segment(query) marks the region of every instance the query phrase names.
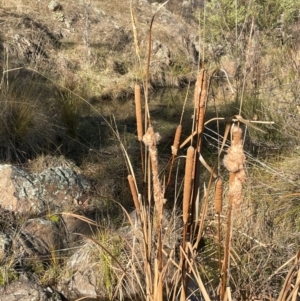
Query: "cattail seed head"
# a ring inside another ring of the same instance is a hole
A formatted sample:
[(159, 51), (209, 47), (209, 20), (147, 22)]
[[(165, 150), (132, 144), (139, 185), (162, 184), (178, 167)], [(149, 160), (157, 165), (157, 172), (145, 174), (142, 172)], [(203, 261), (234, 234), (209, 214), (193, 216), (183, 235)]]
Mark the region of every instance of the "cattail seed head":
[(215, 209), (218, 214), (220, 214), (222, 210), (223, 192), (223, 182), (221, 178), (218, 178), (216, 182), (215, 189), (215, 198), (214, 196)]
[(196, 119), (196, 127), (197, 133), (202, 133), (204, 124), (205, 108), (207, 96), (207, 73), (205, 69), (201, 69), (198, 75), (195, 87), (194, 98), (195, 111)]
[(136, 114), (137, 130), (138, 140), (141, 141), (142, 141), (143, 137), (143, 132), (142, 117), (141, 100), (141, 92), (140, 85), (136, 84), (135, 87), (135, 102)]
[(191, 146), (190, 146), (187, 151), (186, 161), (185, 172), (184, 186), (183, 199), (183, 220), (184, 224), (187, 224), (189, 212), (190, 199), (191, 193), (192, 183), (192, 179), (193, 167), (195, 151), (193, 147)]
[(205, 103), (207, 92), (207, 73), (205, 69), (201, 69), (198, 74), (196, 83), (195, 87), (194, 98), (194, 104), (196, 109), (205, 105)]
[(199, 133), (199, 134), (203, 132), (204, 123), (205, 109), (204, 107), (200, 107), (199, 110), (199, 114), (197, 122), (197, 133)]
[(172, 151), (172, 155), (177, 156), (177, 151), (178, 153), (179, 144), (182, 130), (182, 126), (180, 123), (177, 127), (175, 135), (174, 140), (173, 146), (171, 147)]

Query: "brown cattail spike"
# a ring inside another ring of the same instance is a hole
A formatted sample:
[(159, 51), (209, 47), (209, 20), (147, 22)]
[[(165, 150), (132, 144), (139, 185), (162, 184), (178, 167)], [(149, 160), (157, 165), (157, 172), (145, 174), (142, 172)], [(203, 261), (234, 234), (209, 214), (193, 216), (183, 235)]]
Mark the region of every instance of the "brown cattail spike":
[(216, 182), (215, 189), (215, 198), (214, 196), (215, 207), (216, 213), (220, 214), (222, 210), (223, 192), (223, 182), (221, 178), (218, 178)]
[(205, 69), (202, 69), (200, 72), (202, 73), (201, 82), (199, 82), (201, 89), (199, 92), (199, 93), (200, 98), (199, 107), (201, 107), (205, 106), (207, 93), (207, 73)]
[(202, 132), (203, 128), (205, 112), (206, 101), (207, 97), (207, 73), (205, 69), (201, 69), (198, 74), (197, 80), (196, 82), (194, 95), (195, 115), (195, 119), (196, 129), (198, 134)]
[(136, 84), (135, 87), (135, 102), (136, 114), (137, 130), (138, 140), (141, 141), (142, 141), (143, 137), (143, 132), (142, 117), (141, 100), (141, 92), (140, 85)]
[(193, 147), (191, 146), (190, 146), (187, 151), (186, 161), (185, 174), (184, 184), (183, 201), (183, 221), (185, 225), (187, 224), (189, 212), (190, 201), (192, 184), (192, 179), (193, 167), (195, 151)]
[(178, 153), (179, 144), (182, 130), (182, 126), (181, 124), (177, 126), (176, 132), (175, 134), (173, 146), (171, 147), (172, 151), (172, 155), (177, 156), (177, 151)]
[(201, 94), (202, 96), (204, 91), (204, 94), (206, 94), (207, 88), (206, 89), (207, 79), (206, 69), (201, 69), (198, 74), (196, 83), (195, 87), (194, 98), (194, 104), (196, 109), (204, 105), (205, 100), (203, 96), (201, 98)]
[(132, 175), (128, 175), (128, 180), (130, 188), (134, 203), (137, 213), (139, 214), (141, 213), (140, 208), (140, 204), (138, 199), (138, 195), (135, 184), (134, 180)]

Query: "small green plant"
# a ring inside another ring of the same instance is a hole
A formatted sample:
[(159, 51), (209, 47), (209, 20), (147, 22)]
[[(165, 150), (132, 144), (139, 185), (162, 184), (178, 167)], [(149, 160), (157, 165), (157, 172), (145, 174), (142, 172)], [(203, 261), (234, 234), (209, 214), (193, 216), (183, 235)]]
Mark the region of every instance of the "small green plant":
[(122, 242), (119, 236), (111, 235), (110, 231), (100, 230), (96, 238), (99, 247), (97, 248), (98, 254), (95, 254), (97, 262), (99, 263), (99, 267), (104, 278), (104, 282), (107, 293), (109, 298), (113, 298), (114, 290), (118, 281), (117, 273), (114, 269), (115, 263), (114, 265), (114, 260), (119, 260), (121, 254), (120, 250), (122, 250), (123, 246)]
[(17, 280), (18, 278), (18, 274), (12, 267), (8, 268), (4, 267), (6, 266), (1, 266), (0, 269), (0, 286), (4, 286), (12, 282)]
[(58, 223), (60, 220), (60, 216), (56, 214), (52, 214), (48, 216), (48, 218), (51, 222), (56, 223)]

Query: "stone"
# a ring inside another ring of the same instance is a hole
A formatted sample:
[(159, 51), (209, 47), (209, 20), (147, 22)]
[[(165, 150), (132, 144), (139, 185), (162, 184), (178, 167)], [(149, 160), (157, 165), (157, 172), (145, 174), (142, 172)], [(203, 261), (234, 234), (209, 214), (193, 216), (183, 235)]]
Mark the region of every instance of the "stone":
[(87, 243), (84, 245), (68, 259), (66, 266), (67, 276), (62, 280), (60, 285), (62, 293), (70, 299), (74, 299), (87, 297), (91, 300), (98, 300), (99, 295), (105, 298), (105, 294), (99, 292), (100, 287), (104, 287), (104, 285), (100, 286), (101, 278), (103, 279), (103, 274), (101, 277), (101, 270), (95, 259), (90, 259), (93, 255), (93, 249), (94, 247)]
[(26, 253), (31, 256), (35, 256), (37, 255), (43, 258), (48, 258), (54, 255), (53, 252), (64, 248), (67, 246), (67, 241), (63, 239), (67, 237), (66, 233), (63, 229), (63, 225), (60, 225), (59, 221), (55, 222), (42, 218), (33, 218), (35, 219), (30, 219), (25, 222), (20, 232), (19, 240)]
[(0, 165), (0, 192), (2, 197), (0, 199), (0, 206), (4, 209), (16, 213), (17, 215), (26, 216), (46, 212), (54, 213), (72, 209), (72, 208), (85, 205), (91, 185), (89, 181), (68, 167), (57, 167), (49, 168), (39, 173), (29, 173), (19, 168), (9, 165)]
[(43, 288), (34, 282), (30, 280), (26, 277), (20, 277), (20, 281), (13, 282), (8, 285), (4, 287), (0, 287), (0, 300), (3, 301), (21, 301), (19, 300), (26, 301), (65, 301), (66, 299), (58, 293), (52, 290), (43, 289)]
[(55, 11), (63, 9), (62, 8), (62, 7), (58, 2), (54, 1), (50, 1), (48, 5), (48, 9), (51, 11)]
[(3, 261), (5, 259), (8, 252), (9, 248), (11, 245), (12, 241), (9, 235), (5, 233), (0, 233), (0, 261)]

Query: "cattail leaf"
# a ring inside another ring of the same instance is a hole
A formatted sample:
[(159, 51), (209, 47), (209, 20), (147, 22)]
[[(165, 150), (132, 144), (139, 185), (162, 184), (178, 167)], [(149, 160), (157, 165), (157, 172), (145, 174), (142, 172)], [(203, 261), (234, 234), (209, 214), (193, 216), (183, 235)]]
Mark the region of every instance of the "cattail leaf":
[(193, 140), (192, 139), (197, 133), (197, 131), (194, 131), (189, 137), (184, 140), (184, 142), (182, 142), (179, 148), (181, 149), (183, 147), (189, 142), (191, 141), (189, 140)]
[(133, 176), (132, 175), (128, 175), (128, 180), (130, 188), (134, 203), (137, 213), (140, 215), (141, 211), (140, 208), (140, 204), (138, 199), (138, 195), (134, 180)]
[(265, 131), (257, 127), (250, 122), (251, 121), (246, 120), (239, 115), (236, 115), (232, 118), (235, 118), (240, 122), (246, 125), (255, 129), (264, 133), (266, 133)]
[(217, 176), (214, 172), (212, 168), (207, 163), (201, 154), (200, 153), (199, 158), (200, 161), (203, 165), (213, 176), (214, 177), (216, 178)]
[(226, 125), (224, 134), (222, 143), (219, 153), (219, 157), (222, 152), (226, 142), (228, 135), (230, 131), (231, 125), (231, 123), (227, 122)]

